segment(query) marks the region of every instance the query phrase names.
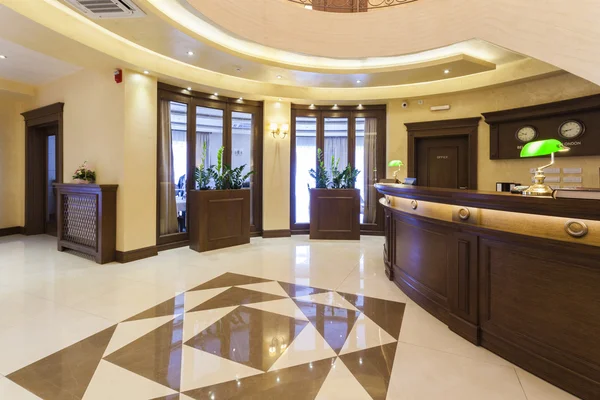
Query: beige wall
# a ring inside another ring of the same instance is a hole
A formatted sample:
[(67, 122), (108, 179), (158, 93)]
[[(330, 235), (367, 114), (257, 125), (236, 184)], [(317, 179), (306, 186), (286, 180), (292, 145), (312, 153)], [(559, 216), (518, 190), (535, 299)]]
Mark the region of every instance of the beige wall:
[(263, 230), (269, 230), (290, 229), (290, 138), (289, 134), (285, 139), (273, 138), (269, 125), (274, 122), (280, 125), (285, 123), (290, 124), (291, 114), (291, 103), (285, 102), (264, 101), (264, 129), (263, 162)]
[[(571, 74), (563, 74), (553, 77), (509, 86), (454, 95), (434, 96), (423, 99), (424, 105), (418, 105), (416, 100), (411, 100), (407, 109), (401, 107), (402, 100), (393, 100), (388, 103), (388, 115), (387, 160), (400, 159), (407, 163), (407, 132), (404, 123), (473, 117), (481, 116), (481, 113), (533, 105), (600, 93), (600, 87)], [(489, 160), (489, 126), (482, 119), (479, 125), (478, 148), (478, 190), (495, 190), (495, 181), (517, 181), (523, 184), (530, 182), (529, 169), (540, 165), (540, 160)], [(589, 187), (599, 187), (599, 179), (600, 155), (595, 157), (579, 157), (561, 158), (557, 160), (557, 167), (583, 167), (583, 185)], [(451, 104), (451, 111), (430, 112), (430, 106)], [(406, 166), (401, 171), (400, 177), (406, 177)], [(391, 177), (394, 169), (389, 167), (387, 176)]]
[(117, 250), (126, 251), (155, 245), (156, 203), (156, 141), (157, 95), (155, 78), (124, 71), (124, 82), (118, 85), (114, 81), (112, 69), (100, 70), (84, 70), (39, 88), (35, 107), (40, 107), (57, 102), (65, 102), (63, 136), (64, 168), (63, 180), (69, 183), (77, 166), (86, 161), (96, 169), (98, 184), (118, 184), (117, 205)]
[(32, 101), (29, 97), (11, 95), (0, 92), (0, 228), (17, 227), (24, 226), (25, 158), (25, 128), (24, 119), (20, 114), (31, 107)]

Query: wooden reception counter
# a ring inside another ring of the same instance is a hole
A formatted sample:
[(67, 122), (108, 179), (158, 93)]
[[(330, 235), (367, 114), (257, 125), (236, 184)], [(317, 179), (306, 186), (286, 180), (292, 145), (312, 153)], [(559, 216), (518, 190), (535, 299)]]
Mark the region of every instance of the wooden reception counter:
[(584, 399), (600, 399), (600, 201), (524, 197), (507, 193), (428, 188), (390, 184), (376, 184), (377, 190), (387, 196), (380, 200), (385, 209), (385, 236), (384, 257), (387, 275), (413, 300), (467, 340), (487, 348), (515, 364)]

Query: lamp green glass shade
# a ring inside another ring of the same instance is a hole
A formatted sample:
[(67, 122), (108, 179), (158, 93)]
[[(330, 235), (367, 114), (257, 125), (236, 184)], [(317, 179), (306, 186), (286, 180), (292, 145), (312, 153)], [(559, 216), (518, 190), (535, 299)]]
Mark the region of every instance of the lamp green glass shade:
[(404, 165), (402, 161), (400, 160), (391, 160), (388, 164), (389, 167), (399, 167)]
[(526, 144), (521, 150), (520, 157), (529, 157), (542, 156), (552, 154), (556, 152), (568, 151), (570, 149), (564, 146), (559, 140), (555, 139), (546, 139), (548, 140), (543, 140), (531, 142)]

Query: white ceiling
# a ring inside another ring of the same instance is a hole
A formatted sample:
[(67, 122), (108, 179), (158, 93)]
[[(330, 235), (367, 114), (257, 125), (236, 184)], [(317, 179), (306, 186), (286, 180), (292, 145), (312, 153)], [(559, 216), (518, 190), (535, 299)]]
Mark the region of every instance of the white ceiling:
[(32, 85), (42, 85), (71, 74), (81, 69), (81, 68), (14, 43), (0, 37), (0, 54), (6, 56), (6, 59), (0, 59), (0, 78), (8, 80), (21, 82)]

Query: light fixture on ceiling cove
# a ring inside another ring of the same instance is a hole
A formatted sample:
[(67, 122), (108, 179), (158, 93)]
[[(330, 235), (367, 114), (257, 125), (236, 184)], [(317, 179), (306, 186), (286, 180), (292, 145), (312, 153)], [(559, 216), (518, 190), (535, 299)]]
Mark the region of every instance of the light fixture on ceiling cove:
[(0, 54), (0, 59), (7, 59), (7, 56)]
[(445, 69), (444, 72), (444, 74), (449, 74), (451, 72), (450, 69)]
[(149, 71), (148, 70), (144, 70), (143, 73), (147, 75), (148, 73), (149, 75)]
[(214, 96), (218, 97), (216, 96), (220, 95), (216, 92), (214, 94)]
[(360, 80), (357, 80), (356, 83), (359, 84), (363, 81)]
[(191, 87), (187, 87), (188, 92), (189, 91), (192, 91), (192, 88)]
[(190, 50), (187, 52), (188, 57), (189, 56), (193, 56), (194, 54), (194, 52)]

